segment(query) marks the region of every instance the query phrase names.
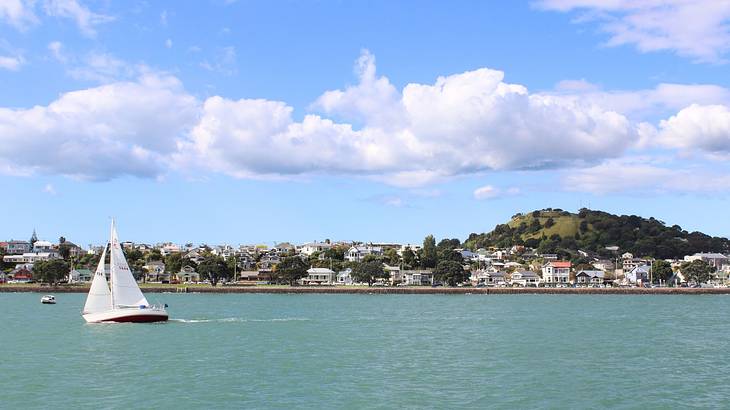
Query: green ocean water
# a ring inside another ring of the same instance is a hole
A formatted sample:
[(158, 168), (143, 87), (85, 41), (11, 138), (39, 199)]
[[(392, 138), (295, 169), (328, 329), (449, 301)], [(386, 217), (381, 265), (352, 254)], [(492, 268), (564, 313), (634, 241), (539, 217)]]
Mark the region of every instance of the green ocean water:
[(366, 295), (166, 294), (148, 295), (151, 301), (168, 302), (172, 321), (164, 324), (85, 324), (79, 314), (85, 294), (58, 294), (58, 305), (40, 305), (40, 294), (0, 294), (0, 310), (3, 314), (0, 330), (0, 408), (18, 409), (35, 408), (282, 408), (510, 408), (730, 408), (730, 296), (519, 295)]

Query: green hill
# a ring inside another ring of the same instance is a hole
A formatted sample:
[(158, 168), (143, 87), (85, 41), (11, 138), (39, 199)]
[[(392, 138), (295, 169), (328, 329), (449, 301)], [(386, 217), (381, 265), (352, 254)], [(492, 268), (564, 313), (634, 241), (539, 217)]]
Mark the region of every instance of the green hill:
[(620, 252), (630, 252), (636, 255), (660, 258), (678, 258), (698, 252), (716, 252), (727, 253), (730, 249), (730, 242), (727, 238), (713, 237), (700, 232), (687, 232), (677, 225), (668, 226), (662, 221), (652, 218), (644, 218), (633, 215), (616, 215), (600, 211), (581, 209), (578, 214), (556, 209), (543, 209), (524, 214), (516, 214), (507, 223), (498, 225), (489, 233), (471, 234), (465, 242), (465, 246), (472, 249), (491, 247), (508, 247), (514, 245), (522, 245), (535, 248), (541, 253), (558, 253), (567, 256), (574, 255), (578, 250), (591, 251), (602, 256), (611, 257), (616, 253), (605, 248), (610, 247), (618, 247)]

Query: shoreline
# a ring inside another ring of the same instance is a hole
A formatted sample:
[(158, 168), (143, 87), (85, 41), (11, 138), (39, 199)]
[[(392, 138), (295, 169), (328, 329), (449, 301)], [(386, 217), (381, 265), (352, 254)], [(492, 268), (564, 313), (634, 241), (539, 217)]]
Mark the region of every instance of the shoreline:
[[(706, 295), (730, 294), (730, 288), (485, 288), (463, 287), (452, 288), (446, 287), (391, 287), (331, 286), (310, 287), (298, 286), (294, 287), (284, 286), (221, 286), (217, 287), (205, 286), (144, 286), (141, 290), (145, 293), (183, 293), (240, 294), (425, 294), (455, 295), (478, 294), (490, 295), (511, 294), (560, 294), (585, 295), (589, 294), (624, 295)], [(0, 293), (88, 293), (89, 287), (85, 286), (59, 286), (55, 287), (34, 285), (0, 285)]]

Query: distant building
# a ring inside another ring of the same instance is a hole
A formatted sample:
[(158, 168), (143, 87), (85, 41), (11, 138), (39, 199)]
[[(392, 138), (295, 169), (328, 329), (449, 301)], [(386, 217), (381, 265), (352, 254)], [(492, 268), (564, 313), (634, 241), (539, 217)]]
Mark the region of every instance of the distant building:
[(69, 274), (68, 283), (83, 283), (90, 282), (93, 276), (93, 272), (88, 269), (73, 269)]
[(370, 255), (376, 255), (378, 256), (383, 254), (382, 248), (373, 246), (354, 246), (349, 249), (345, 255), (345, 259), (351, 262), (362, 262), (365, 256)]
[(542, 269), (542, 278), (544, 283), (548, 286), (553, 286), (559, 284), (568, 284), (571, 270), (571, 262), (567, 261), (552, 261), (545, 264)]
[(540, 282), (540, 278), (538, 274), (534, 272), (530, 271), (517, 271), (512, 273), (511, 278), (511, 284), (520, 286), (525, 287), (537, 287)]
[(31, 252), (31, 246), (30, 242), (24, 241), (15, 240), (11, 240), (6, 242), (0, 242), (0, 248), (2, 248), (6, 255), (16, 255)]
[(576, 275), (576, 283), (582, 285), (600, 285), (604, 283), (605, 279), (605, 272), (600, 270), (580, 270)]
[(403, 276), (405, 280), (405, 285), (416, 286), (429, 286), (434, 284), (433, 272), (429, 270), (407, 270), (403, 272)]
[(310, 242), (299, 246), (299, 252), (305, 255), (310, 256), (315, 253), (321, 253), (333, 247), (328, 243), (313, 241), (315, 242)]
[(335, 283), (335, 272), (330, 269), (326, 268), (311, 268), (307, 270), (307, 277), (302, 279), (302, 283), (306, 285), (331, 285)]
[(691, 262), (695, 260), (701, 260), (707, 263), (716, 269), (721, 269), (723, 265), (728, 265), (728, 256), (718, 253), (696, 253), (693, 255), (683, 257), (686, 262)]

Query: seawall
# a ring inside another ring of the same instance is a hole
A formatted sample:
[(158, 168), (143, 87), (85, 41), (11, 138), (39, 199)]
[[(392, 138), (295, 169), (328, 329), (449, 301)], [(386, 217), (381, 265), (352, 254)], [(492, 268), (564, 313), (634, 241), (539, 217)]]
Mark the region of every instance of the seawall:
[[(730, 288), (484, 288), (462, 287), (451, 288), (447, 287), (398, 287), (330, 286), (307, 287), (265, 286), (229, 286), (207, 287), (164, 286), (160, 287), (146, 286), (141, 289), (146, 293), (218, 293), (222, 294), (243, 293), (294, 294), (439, 294), (454, 295), (477, 294), (493, 295), (508, 294), (560, 294), (573, 295), (577, 294), (636, 295), (642, 294), (653, 295), (692, 295), (715, 294), (730, 294)], [(88, 287), (78, 286), (53, 286), (23, 285), (0, 285), (0, 293), (15, 292), (60, 293), (88, 293)]]

